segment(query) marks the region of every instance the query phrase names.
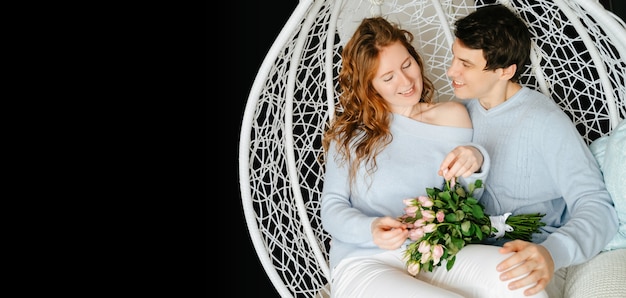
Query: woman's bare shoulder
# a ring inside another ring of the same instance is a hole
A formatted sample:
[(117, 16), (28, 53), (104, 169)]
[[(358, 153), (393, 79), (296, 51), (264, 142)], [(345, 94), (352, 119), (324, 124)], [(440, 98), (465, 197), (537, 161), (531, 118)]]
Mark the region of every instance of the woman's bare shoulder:
[(450, 109), (457, 109), (461, 108), (466, 110), (464, 105), (462, 103), (455, 101), (446, 101), (442, 102), (439, 102), (434, 105), (438, 106), (439, 108)]
[(468, 112), (466, 108), (462, 103), (453, 101), (442, 102), (436, 103), (430, 106), (428, 110), (429, 110), (430, 118), (433, 124), (445, 126), (463, 127), (468, 128), (472, 128), (472, 124)]

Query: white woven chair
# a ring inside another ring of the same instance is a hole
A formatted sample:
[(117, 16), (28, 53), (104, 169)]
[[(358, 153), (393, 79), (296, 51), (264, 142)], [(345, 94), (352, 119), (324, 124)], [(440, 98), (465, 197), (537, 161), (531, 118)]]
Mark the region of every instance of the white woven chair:
[[(329, 267), (327, 262), (330, 237), (321, 227), (319, 212), (321, 191), (324, 177), (323, 166), (317, 158), (322, 154), (321, 137), (326, 125), (333, 115), (338, 97), (337, 77), (342, 47), (364, 17), (382, 15), (415, 33), (414, 44), (425, 59), (426, 72), (437, 87), (440, 101), (454, 100), (451, 85), (445, 74), (451, 57), (450, 49), (454, 36), (452, 31), (453, 21), (489, 1), (439, 0), (301, 0), (271, 48), (259, 70), (249, 95), (242, 123), (240, 139), (239, 166), (241, 194), (246, 221), (254, 247), (271, 282), (282, 297), (305, 297), (328, 296)], [(533, 35), (532, 64), (522, 77), (522, 83), (548, 95), (566, 111), (587, 143), (608, 134), (626, 114), (626, 31), (624, 22), (593, 0), (552, 0), (540, 1), (519, 0), (515, 1), (496, 1), (511, 7), (527, 22)]]

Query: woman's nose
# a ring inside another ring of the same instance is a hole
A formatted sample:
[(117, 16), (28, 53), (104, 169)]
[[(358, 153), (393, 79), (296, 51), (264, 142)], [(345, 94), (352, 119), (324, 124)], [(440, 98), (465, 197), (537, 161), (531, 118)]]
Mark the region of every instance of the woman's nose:
[(402, 72), (401, 73), (400, 77), (401, 83), (405, 85), (410, 83), (412, 81), (410, 77), (406, 73)]

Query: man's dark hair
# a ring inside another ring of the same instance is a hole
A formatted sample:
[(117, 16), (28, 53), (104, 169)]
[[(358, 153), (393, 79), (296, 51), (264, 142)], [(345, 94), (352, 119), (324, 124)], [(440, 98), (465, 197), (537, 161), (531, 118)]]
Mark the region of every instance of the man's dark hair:
[(517, 71), (510, 80), (516, 82), (523, 71), (530, 55), (531, 43), (530, 33), (525, 23), (510, 9), (500, 4), (482, 6), (475, 11), (455, 22), (455, 36), (461, 41), (463, 45), (469, 48), (483, 50), (483, 55), (486, 61), (486, 65), (485, 70), (492, 70), (500, 68), (505, 68), (513, 64), (517, 64)]

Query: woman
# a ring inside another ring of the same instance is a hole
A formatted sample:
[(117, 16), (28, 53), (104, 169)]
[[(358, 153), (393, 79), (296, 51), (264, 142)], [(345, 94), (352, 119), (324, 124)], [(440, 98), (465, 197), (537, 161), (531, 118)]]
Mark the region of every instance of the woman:
[[(408, 235), (407, 227), (396, 219), (404, 212), (403, 199), (425, 195), (425, 188), (442, 186), (445, 180), (438, 175), (439, 165), (448, 153), (456, 147), (465, 144), (482, 148), (471, 143), (473, 131), (470, 118), (464, 106), (456, 102), (433, 103), (434, 85), (424, 76), (423, 61), (411, 44), (413, 35), (380, 17), (364, 19), (344, 48), (339, 80), (342, 90), (338, 112), (323, 139), (326, 169), (321, 205), (322, 224), (332, 237), (330, 252), (331, 278), (331, 292), (334, 297), (523, 297), (522, 290), (510, 291), (498, 278), (500, 273), (495, 270), (497, 264), (509, 255), (498, 254), (498, 247), (485, 245), (468, 245), (459, 252), (453, 269), (448, 271), (441, 265), (430, 272), (420, 272), (415, 278), (407, 272), (404, 256)], [(471, 164), (483, 164), (481, 173), (469, 173), (478, 168), (465, 163), (449, 168), (465, 184), (487, 177), (489, 159), (475, 160)], [(473, 196), (480, 197), (481, 188)]]

